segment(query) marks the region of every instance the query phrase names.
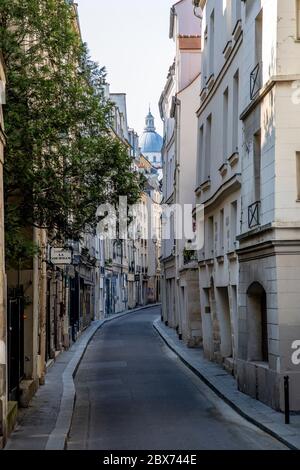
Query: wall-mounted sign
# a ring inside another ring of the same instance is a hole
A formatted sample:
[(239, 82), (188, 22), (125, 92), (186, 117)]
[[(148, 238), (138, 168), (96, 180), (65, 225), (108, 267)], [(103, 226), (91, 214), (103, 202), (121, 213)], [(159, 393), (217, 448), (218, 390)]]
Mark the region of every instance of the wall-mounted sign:
[(65, 249), (61, 248), (51, 248), (50, 256), (50, 260), (52, 264), (57, 265), (71, 265), (72, 263), (72, 251), (70, 250)]

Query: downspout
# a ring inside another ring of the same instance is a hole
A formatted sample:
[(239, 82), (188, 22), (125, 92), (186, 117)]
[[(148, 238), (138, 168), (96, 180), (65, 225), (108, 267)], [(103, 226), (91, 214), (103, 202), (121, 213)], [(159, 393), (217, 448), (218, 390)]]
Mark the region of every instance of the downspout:
[(40, 287), (40, 310), (39, 321), (40, 323), (39, 327), (40, 331), (40, 342), (39, 346), (40, 372), (39, 377), (40, 383), (42, 386), (45, 382), (45, 373), (46, 339), (46, 308), (47, 286), (47, 275), (46, 252), (46, 234), (45, 230), (42, 230), (41, 235), (41, 248)]
[[(39, 375), (38, 371), (39, 369), (38, 365), (39, 359), (39, 286), (39, 255), (38, 253), (34, 255), (33, 262), (33, 298), (32, 313), (33, 317), (32, 326), (32, 379), (35, 381), (39, 379)], [(39, 230), (35, 226), (33, 229), (33, 241), (35, 246), (40, 247), (39, 238)]]

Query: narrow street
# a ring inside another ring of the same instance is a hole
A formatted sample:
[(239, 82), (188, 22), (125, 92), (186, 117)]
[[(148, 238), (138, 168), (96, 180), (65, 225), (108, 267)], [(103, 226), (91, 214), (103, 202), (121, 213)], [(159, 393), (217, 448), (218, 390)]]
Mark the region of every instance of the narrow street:
[(243, 449), (286, 449), (280, 443), (243, 419), (219, 398), (182, 364), (175, 354), (170, 351), (153, 328), (153, 321), (159, 314), (159, 309), (153, 308), (130, 315), (106, 325), (97, 332), (87, 349), (77, 373), (75, 381), (77, 396), (68, 445), (68, 450), (136, 450), (143, 449), (152, 450), (173, 449), (180, 450)]

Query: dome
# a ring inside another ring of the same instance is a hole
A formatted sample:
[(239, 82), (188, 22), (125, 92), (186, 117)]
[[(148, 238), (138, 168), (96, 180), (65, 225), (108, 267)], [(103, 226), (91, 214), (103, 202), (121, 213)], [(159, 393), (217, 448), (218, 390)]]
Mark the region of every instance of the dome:
[(140, 140), (140, 145), (142, 153), (160, 153), (162, 148), (163, 140), (161, 136), (155, 132), (144, 132)]
[(142, 153), (160, 153), (162, 149), (163, 141), (162, 137), (156, 132), (154, 124), (154, 118), (150, 110), (146, 118), (146, 126), (143, 134), (140, 139), (140, 145)]

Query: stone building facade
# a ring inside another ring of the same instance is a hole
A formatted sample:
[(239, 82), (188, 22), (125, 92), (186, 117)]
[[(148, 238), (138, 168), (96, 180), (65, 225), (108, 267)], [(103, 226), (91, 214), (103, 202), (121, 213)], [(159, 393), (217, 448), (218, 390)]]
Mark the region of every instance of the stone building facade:
[[(45, 229), (34, 228), (27, 226), (26, 233), (39, 249), (38, 253), (16, 266), (7, 266), (6, 276), (7, 282), (7, 296), (5, 317), (7, 318), (7, 347), (1, 345), (1, 359), (7, 354), (7, 363), (6, 386), (8, 403), (7, 408), (7, 428), (8, 434), (15, 423), (18, 406), (27, 407), (38, 386), (44, 384), (47, 369), (60, 353), (71, 345), (94, 318), (100, 318), (100, 301), (96, 300), (96, 294), (100, 298), (99, 286), (100, 256), (98, 239), (87, 234), (83, 234), (83, 241), (79, 243), (71, 240), (65, 240), (63, 246), (56, 246)], [(52, 252), (57, 249), (65, 249), (72, 254), (70, 261), (58, 264), (53, 259)], [(76, 34), (80, 35), (80, 30), (76, 4), (70, 1)], [(0, 262), (2, 267), (1, 255)]]
[[(166, 85), (160, 100), (161, 115), (164, 122), (164, 177), (163, 182), (164, 204), (170, 208), (169, 214), (163, 214), (165, 227), (162, 256), (163, 276), (163, 315), (164, 321), (177, 330), (178, 334), (190, 347), (197, 346), (202, 342), (199, 287), (197, 259), (194, 252), (190, 251), (188, 244), (189, 238), (193, 238), (192, 229), (192, 219), (190, 225), (190, 237), (185, 233), (176, 233), (177, 222), (184, 219), (184, 212), (189, 212), (191, 220), (194, 201), (194, 189), (196, 182), (195, 172), (197, 148), (197, 123), (196, 112), (199, 102), (200, 72), (201, 61), (200, 56), (200, 20), (194, 15), (191, 1), (186, 0), (177, 3), (171, 8), (170, 23), (170, 38), (175, 42), (175, 58), (174, 63), (170, 69)], [(179, 207), (179, 211), (175, 210), (175, 204)]]
[[(163, 155), (164, 174), (163, 185), (163, 203), (169, 206), (191, 202), (204, 208), (204, 245), (193, 258), (184, 248), (185, 241), (175, 240), (176, 221), (170, 208), (168, 238), (162, 242), (163, 300), (163, 320), (177, 331), (180, 337), (189, 345), (202, 345), (206, 357), (218, 363), (236, 377), (238, 389), (279, 411), (284, 409), (283, 378), (288, 375), (290, 382), (290, 402), (292, 410), (299, 411), (300, 371), (296, 353), (300, 340), (299, 288), (300, 152), (299, 146), (300, 20), (300, 1), (249, 0), (243, 1), (196, 0), (192, 2), (178, 2), (171, 10), (171, 36), (178, 40), (179, 48), (160, 101), (161, 115), (165, 125)], [(181, 57), (183, 44), (201, 34), (201, 61), (199, 78), (181, 91), (178, 84), (186, 63)], [(194, 173), (194, 196), (188, 191), (193, 175), (185, 176), (187, 153)], [(196, 114), (196, 132), (192, 131)], [(192, 138), (196, 144), (194, 148), (189, 144)], [(180, 31), (180, 26), (188, 27), (187, 31)], [(187, 122), (190, 130), (184, 130)]]
[(290, 379), (291, 409), (300, 410), (300, 368), (291, 358), (300, 335), (299, 292), (300, 279), (299, 246), (300, 196), (299, 109), (300, 47), (299, 1), (257, 0), (236, 1), (200, 0), (198, 4), (203, 11), (201, 102), (198, 112), (198, 183), (196, 187), (196, 202), (205, 206), (205, 245), (199, 253), (199, 277), (204, 351), (207, 357), (220, 363), (236, 376), (239, 389), (278, 410), (284, 408), (283, 377), (288, 375)]
[(240, 270), (239, 283), (239, 348), (237, 367), (239, 388), (254, 397), (278, 409), (284, 409), (283, 377), (290, 376), (291, 409), (300, 411), (300, 366), (292, 362), (293, 344), (300, 339), (300, 186), (300, 109), (297, 92), (300, 76), (300, 32), (299, 2), (292, 0), (245, 1), (243, 11), (243, 21), (244, 41), (243, 56), (249, 60), (243, 60), (242, 69), (241, 121), (243, 125), (241, 211), (241, 226), (238, 253)]
[[(162, 151), (163, 173), (162, 194), (162, 204), (171, 207), (174, 202), (175, 153), (175, 120), (171, 113), (172, 99), (176, 92), (175, 73), (175, 63), (169, 69), (167, 81), (160, 99), (160, 112), (164, 125), (164, 141)], [(162, 213), (162, 238), (161, 267), (162, 281), (161, 285), (162, 293), (162, 313), (165, 323), (171, 327), (179, 329), (179, 325), (178, 308), (176, 311), (175, 296), (176, 275), (175, 270), (175, 251), (174, 218), (171, 213), (169, 220)]]
[(204, 352), (206, 357), (221, 363), (233, 372), (237, 354), (237, 330), (238, 320), (237, 313), (238, 267), (236, 249), (236, 238), (239, 228), (241, 173), (240, 153), (241, 153), (242, 128), (239, 118), (240, 72), (243, 37), (240, 25), (241, 19), (241, 2), (227, 2), (225, 10), (221, 2), (212, 0), (203, 5), (203, 29), (202, 38), (203, 44), (202, 67), (200, 95), (201, 103), (197, 112), (198, 120), (198, 150), (196, 196), (196, 204), (203, 204), (205, 209), (204, 228), (204, 247), (199, 253), (199, 276)]
[[(132, 234), (128, 233), (128, 239), (109, 239), (105, 237), (103, 249), (104, 257), (104, 315), (116, 314), (135, 307), (155, 302), (160, 298), (160, 273), (159, 269), (160, 237), (160, 189), (159, 176), (161, 156), (160, 149), (160, 137), (155, 131), (153, 115), (146, 118), (149, 125), (145, 131), (142, 141), (145, 149), (148, 144), (148, 151), (155, 140), (156, 150), (156, 164), (153, 163), (141, 153), (140, 141), (136, 132), (128, 127), (126, 95), (122, 93), (114, 94), (109, 93), (109, 84), (105, 89), (106, 97), (114, 103), (111, 133), (128, 148), (128, 153), (132, 159), (132, 171), (142, 173), (146, 181), (144, 190), (136, 206), (131, 225)], [(154, 242), (151, 237), (151, 209), (153, 205), (157, 208), (154, 217), (157, 223), (157, 233)]]

